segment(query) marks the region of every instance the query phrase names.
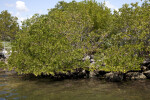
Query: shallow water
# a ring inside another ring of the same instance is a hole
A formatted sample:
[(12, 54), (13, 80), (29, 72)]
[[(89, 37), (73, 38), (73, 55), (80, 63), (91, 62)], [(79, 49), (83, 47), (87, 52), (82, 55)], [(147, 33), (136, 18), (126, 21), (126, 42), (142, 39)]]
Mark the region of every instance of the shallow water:
[(150, 80), (131, 81), (118, 83), (106, 82), (101, 80), (93, 79), (87, 79), (73, 80), (53, 81), (47, 78), (45, 79), (26, 79), (16, 75), (11, 75), (10, 73), (2, 72), (1, 70), (0, 75), (0, 100), (150, 100)]

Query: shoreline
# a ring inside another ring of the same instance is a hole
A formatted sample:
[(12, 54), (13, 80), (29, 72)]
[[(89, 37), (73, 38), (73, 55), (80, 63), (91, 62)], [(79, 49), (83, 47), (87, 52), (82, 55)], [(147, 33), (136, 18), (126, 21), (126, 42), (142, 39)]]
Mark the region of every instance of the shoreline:
[[(102, 79), (108, 81), (115, 82), (119, 82), (129, 80), (137, 80), (150, 79), (150, 59), (148, 59), (144, 61), (141, 65), (141, 66), (140, 70), (136, 71), (138, 70), (132, 70), (125, 72), (127, 73), (120, 72), (106, 71), (100, 70), (96, 70), (92, 71), (84, 70), (83, 68), (79, 68), (75, 69), (74, 70), (73, 72), (69, 71), (67, 71), (67, 73), (58, 72), (54, 72), (54, 75), (46, 75), (42, 73), (41, 75), (37, 76), (35, 76), (35, 75), (31, 73), (32, 74), (23, 74), (20, 76), (27, 77), (32, 77), (36, 78), (40, 77), (41, 78), (46, 78), (44, 77), (56, 80), (73, 79), (86, 79), (93, 78)], [(7, 73), (8, 74), (15, 74), (19, 75), (14, 70), (10, 71), (6, 70), (8, 69), (4, 70), (3, 68), (0, 68), (0, 73), (3, 72)], [(89, 61), (90, 59), (90, 65), (94, 64), (95, 63), (95, 59), (94, 61), (93, 57), (88, 56), (88, 57), (83, 58), (83, 61), (88, 59)], [(90, 68), (89, 66), (88, 68)]]
[(121, 82), (135, 80), (143, 80), (150, 79), (150, 70), (144, 72), (138, 71), (130, 71), (126, 73), (118, 72), (113, 72), (109, 71), (111, 72), (99, 71), (92, 71), (94, 72), (86, 71), (82, 70), (82, 72), (77, 71), (75, 72), (69, 73), (71, 74), (61, 73), (55, 73), (55, 75), (54, 76), (50, 75), (46, 75), (42, 74), (38, 76), (36, 76), (33, 74), (23, 74), (19, 75), (17, 72), (13, 71), (11, 71), (5, 70), (1, 68), (0, 71), (0, 73), (5, 73), (7, 75), (17, 75), (23, 77), (21, 78), (30, 79), (37, 79), (35, 78), (39, 79), (46, 78), (52, 80), (58, 80), (73, 79), (96, 79), (105, 80), (109, 82)]

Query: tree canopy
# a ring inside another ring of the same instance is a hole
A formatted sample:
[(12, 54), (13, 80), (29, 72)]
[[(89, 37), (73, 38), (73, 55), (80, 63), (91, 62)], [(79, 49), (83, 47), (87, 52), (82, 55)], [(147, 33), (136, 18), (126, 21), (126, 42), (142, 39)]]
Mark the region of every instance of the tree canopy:
[(0, 41), (9, 41), (14, 40), (15, 36), (15, 35), (19, 29), (19, 26), (17, 22), (17, 17), (10, 16), (12, 15), (6, 10), (4, 12), (3, 10), (0, 14)]
[(32, 73), (36, 75), (40, 75), (41, 73), (48, 74), (52, 74), (52, 75), (56, 72), (66, 72), (77, 68), (81, 68), (86, 69), (89, 65), (89, 60), (83, 61), (83, 57), (87, 55), (94, 55), (94, 59), (96, 59), (96, 63), (91, 66), (89, 70), (95, 69), (109, 71), (116, 71), (125, 72), (131, 70), (139, 70), (140, 64), (144, 59), (144, 58), (149, 57), (150, 41), (150, 26), (149, 12), (150, 8), (149, 4), (147, 0), (145, 0), (141, 6), (137, 5), (139, 3), (125, 4), (117, 11), (112, 14), (110, 9), (104, 5), (106, 3), (98, 3), (93, 0), (84, 0), (86, 1), (79, 2), (73, 1), (69, 3), (62, 1), (57, 4), (54, 8), (49, 10), (48, 14), (42, 15), (35, 14), (32, 18), (28, 19), (22, 23), (22, 28), (17, 34), (13, 43), (13, 52), (9, 60), (8, 69), (14, 69), (19, 73), (23, 73), (25, 74)]

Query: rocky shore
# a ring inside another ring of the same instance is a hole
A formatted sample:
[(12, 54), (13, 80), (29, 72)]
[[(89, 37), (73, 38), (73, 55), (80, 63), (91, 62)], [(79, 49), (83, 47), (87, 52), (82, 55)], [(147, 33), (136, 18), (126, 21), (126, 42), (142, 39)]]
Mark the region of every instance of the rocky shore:
[[(139, 80), (146, 79), (150, 79), (150, 59), (146, 59), (141, 65), (141, 70), (136, 71), (132, 70), (125, 73), (119, 72), (113, 72), (109, 71), (109, 72), (104, 71), (100, 71), (94, 70), (93, 72), (89, 72), (89, 75), (86, 75), (90, 77), (88, 78), (95, 78), (104, 79), (108, 81), (117, 82), (127, 80)], [(95, 63), (93, 57), (90, 57), (89, 55), (89, 57), (91, 64)], [(88, 58), (87, 56), (86, 58)]]
[[(114, 72), (110, 71), (106, 72), (107, 71), (101, 71), (97, 70), (91, 71), (85, 70), (81, 68), (75, 69), (71, 72), (72, 71), (68, 71), (67, 73), (58, 72), (60, 73), (54, 73), (54, 75), (47, 75), (43, 74), (40, 76), (37, 77), (48, 77), (52, 79), (56, 79), (60, 80), (65, 79), (73, 79), (90, 78), (95, 78), (102, 79), (113, 82), (118, 82), (128, 80), (137, 80), (150, 79), (150, 59), (146, 59), (141, 65), (141, 70), (135, 71), (134, 70), (126, 72), (127, 73), (118, 72)], [(94, 61), (93, 56), (87, 56), (83, 58), (83, 61), (88, 59), (89, 61), (90, 59), (90, 65), (94, 64), (95, 63), (95, 59)], [(7, 73), (16, 73), (13, 71), (7, 71), (9, 70), (5, 71)], [(23, 76), (28, 76), (35, 77), (34, 75), (30, 74), (26, 75)], [(1, 59), (1, 61), (4, 61), (4, 59)], [(3, 70), (1, 69), (0, 69), (1, 72)]]
[[(85, 70), (81, 68), (75, 69), (73, 72), (69, 71), (67, 73), (63, 73), (59, 72), (60, 73), (55, 73), (55, 75), (53, 76), (49, 75), (49, 76), (43, 74), (43, 75), (37, 77), (50, 77), (52, 79), (56, 79), (60, 80), (65, 79), (75, 79), (90, 78), (95, 78), (104, 80), (113, 82), (117, 82), (129, 80), (137, 80), (150, 79), (150, 59), (148, 59), (144, 61), (141, 65), (141, 70), (137, 71), (131, 70), (133, 71), (129, 71), (125, 73), (119, 72), (115, 72), (107, 71), (109, 72), (104, 71), (100, 71), (96, 70), (92, 71)], [(88, 59), (90, 60), (90, 64), (94, 64), (95, 62), (93, 61), (95, 61), (92, 56), (87, 56), (82, 60)]]

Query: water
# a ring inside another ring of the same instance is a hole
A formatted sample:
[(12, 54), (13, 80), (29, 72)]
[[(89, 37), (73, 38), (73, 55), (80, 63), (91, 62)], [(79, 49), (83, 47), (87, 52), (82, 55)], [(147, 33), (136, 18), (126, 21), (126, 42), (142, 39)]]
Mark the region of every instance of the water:
[(150, 100), (150, 80), (131, 81), (119, 83), (106, 82), (101, 80), (93, 79), (87, 79), (73, 80), (53, 81), (47, 78), (45, 79), (36, 79), (34, 78), (30, 79), (22, 78), (21, 76), (13, 75), (9, 74), (11, 73), (6, 73), (1, 71), (0, 74), (0, 100)]

